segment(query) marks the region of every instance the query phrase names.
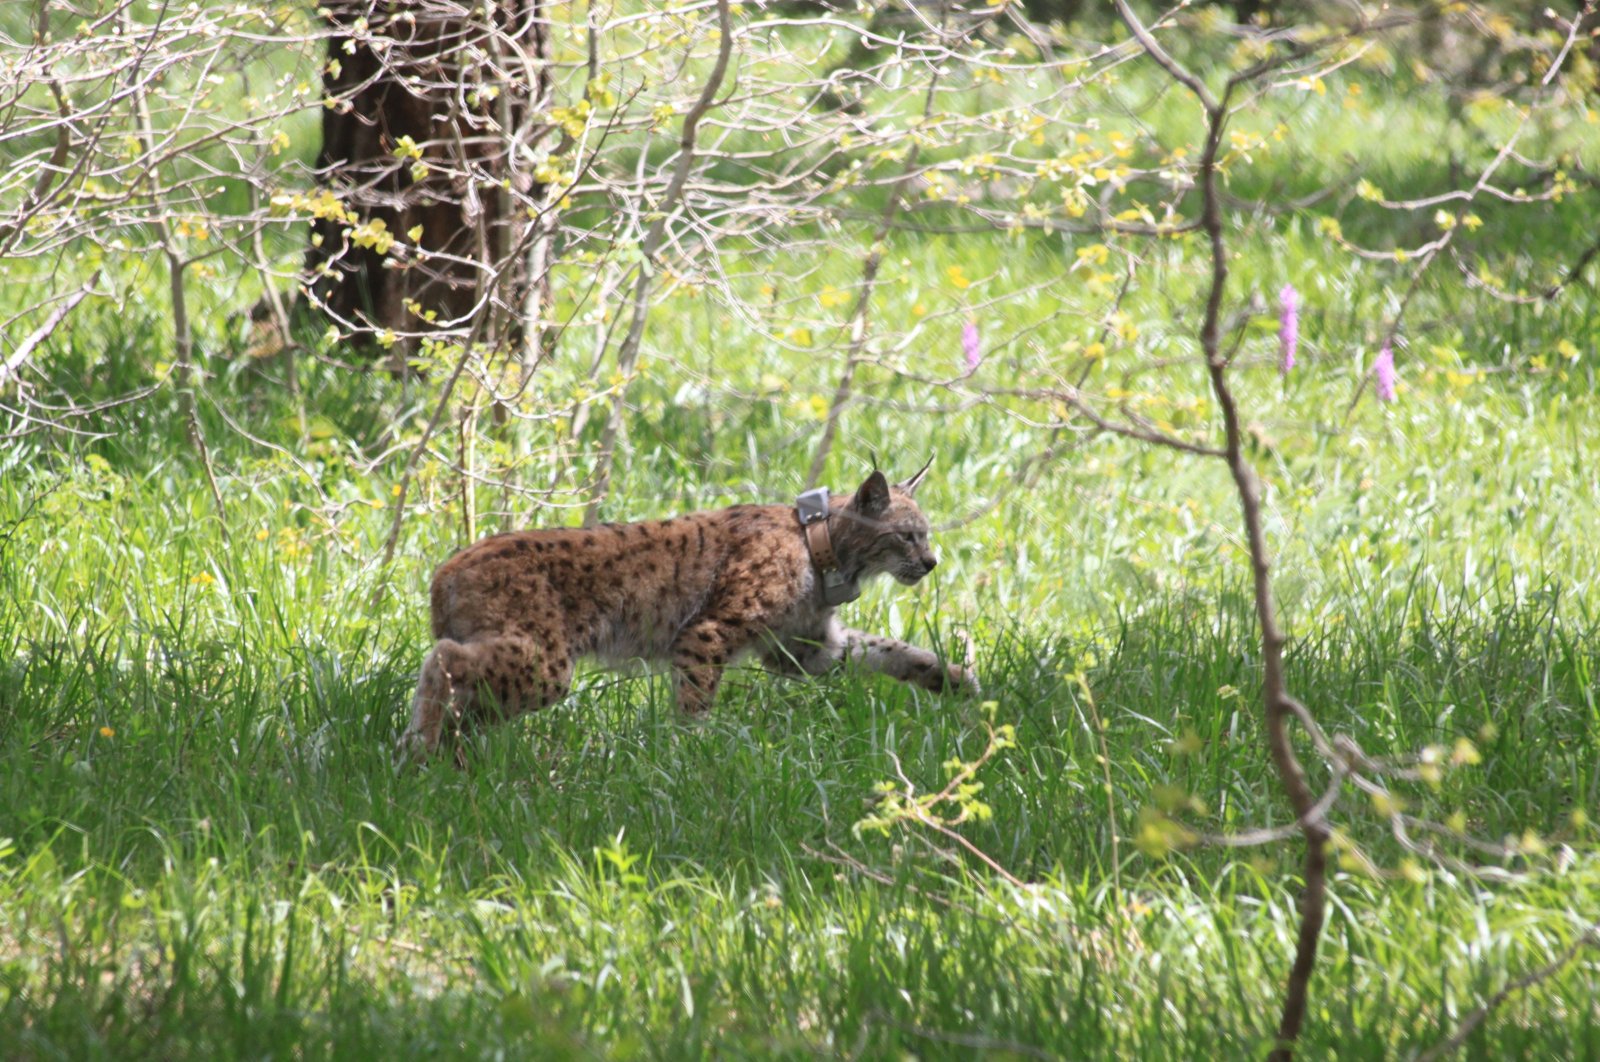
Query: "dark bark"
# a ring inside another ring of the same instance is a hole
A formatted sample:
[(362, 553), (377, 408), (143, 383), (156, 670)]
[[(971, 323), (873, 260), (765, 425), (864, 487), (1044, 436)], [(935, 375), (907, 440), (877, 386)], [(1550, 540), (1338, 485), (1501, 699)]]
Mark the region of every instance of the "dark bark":
[(1241, 25), (1252, 25), (1256, 24), (1263, 11), (1270, 10), (1271, 5), (1261, 0), (1234, 0), (1232, 5), (1234, 13), (1234, 21)]
[[(548, 32), (539, 0), (501, 0), (487, 25), (481, 10), (438, 0), (337, 0), (327, 5), (332, 28), (324, 80), (326, 95), (339, 103), (323, 110), (323, 145), (317, 163), (319, 184), (334, 190), (353, 218), (325, 217), (314, 220), (306, 264), (311, 299), (335, 320), (362, 324), (358, 342), (386, 329), (402, 334), (435, 329), (464, 336), (478, 326), (478, 337), (496, 344), (514, 344), (521, 338), (523, 313), (533, 281), (527, 266), (532, 223), (528, 208), (541, 198), (528, 165), (518, 163), (510, 150), (514, 137), (531, 144), (549, 93)], [(351, 240), (352, 225), (381, 220), (396, 243), (386, 254)], [(396, 153), (407, 137), (421, 151), (420, 159)], [(431, 325), (407, 306), (436, 315)]]

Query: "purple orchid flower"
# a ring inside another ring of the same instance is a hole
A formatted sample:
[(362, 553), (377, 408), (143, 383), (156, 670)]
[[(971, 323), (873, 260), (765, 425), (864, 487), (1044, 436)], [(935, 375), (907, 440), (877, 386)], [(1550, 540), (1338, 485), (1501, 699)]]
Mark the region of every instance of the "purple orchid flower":
[(1377, 398), (1383, 402), (1393, 402), (1396, 397), (1396, 374), (1392, 350), (1389, 343), (1385, 342), (1374, 361), (1373, 371), (1375, 378)]
[(1300, 301), (1298, 293), (1292, 284), (1286, 284), (1279, 293), (1281, 310), (1279, 335), (1281, 356), (1280, 369), (1281, 374), (1286, 375), (1295, 367), (1299, 333), (1299, 309)]

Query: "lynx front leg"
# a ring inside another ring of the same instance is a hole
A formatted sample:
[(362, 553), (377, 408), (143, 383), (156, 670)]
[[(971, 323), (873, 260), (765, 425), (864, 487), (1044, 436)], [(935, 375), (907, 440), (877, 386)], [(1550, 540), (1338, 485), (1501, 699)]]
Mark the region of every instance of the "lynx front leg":
[(847, 628), (842, 631), (843, 654), (867, 669), (883, 673), (899, 680), (938, 692), (957, 690), (975, 695), (980, 692), (976, 672), (970, 667), (943, 663), (933, 652), (893, 639)]
[(686, 714), (701, 715), (711, 708), (725, 668), (750, 639), (742, 627), (716, 618), (704, 618), (689, 625), (677, 638), (672, 649), (672, 664), (676, 682), (679, 708)]

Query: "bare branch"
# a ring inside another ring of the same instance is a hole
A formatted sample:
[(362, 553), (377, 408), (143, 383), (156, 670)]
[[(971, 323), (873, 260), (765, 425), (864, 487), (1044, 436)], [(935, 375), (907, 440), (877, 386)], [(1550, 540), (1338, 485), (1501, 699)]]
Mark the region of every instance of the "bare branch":
[(1551, 979), (1559, 974), (1587, 947), (1600, 944), (1600, 925), (1591, 925), (1583, 930), (1570, 945), (1549, 962), (1508, 983), (1465, 1018), (1447, 1039), (1414, 1057), (1416, 1062), (1432, 1062), (1461, 1048), (1481, 1024), (1510, 997)]

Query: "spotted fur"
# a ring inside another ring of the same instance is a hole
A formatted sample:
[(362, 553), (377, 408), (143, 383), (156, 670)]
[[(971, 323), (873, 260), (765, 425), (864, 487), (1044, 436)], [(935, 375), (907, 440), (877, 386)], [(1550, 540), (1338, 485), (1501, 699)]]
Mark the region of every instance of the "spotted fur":
[[(823, 602), (808, 548), (793, 507), (743, 505), (661, 521), (506, 533), (487, 538), (454, 555), (435, 572), (430, 596), (434, 645), (422, 667), (409, 727), (401, 739), (401, 749), (422, 754), (434, 750), (443, 734), (550, 706), (567, 694), (578, 657), (597, 657), (613, 665), (639, 659), (670, 663), (681, 709), (694, 715), (709, 710), (725, 667), (742, 654), (754, 652), (769, 669), (785, 674), (821, 674), (847, 660), (931, 690), (978, 689), (971, 668), (945, 663), (928, 650), (845, 627)], [(828, 522), (840, 569), (856, 581), (884, 573), (909, 586), (923, 578), (938, 562), (928, 543), (929, 524), (912, 497), (926, 471), (893, 486), (877, 471), (851, 496), (833, 499)]]

